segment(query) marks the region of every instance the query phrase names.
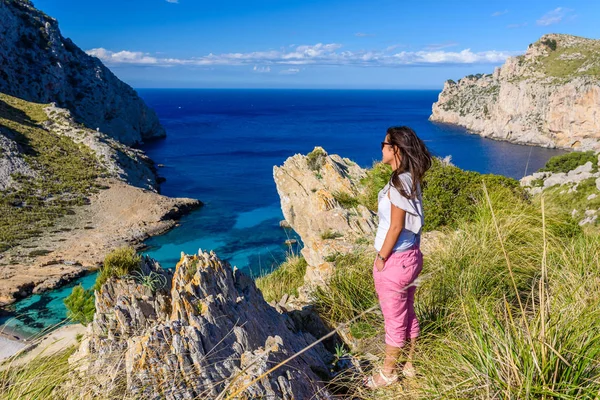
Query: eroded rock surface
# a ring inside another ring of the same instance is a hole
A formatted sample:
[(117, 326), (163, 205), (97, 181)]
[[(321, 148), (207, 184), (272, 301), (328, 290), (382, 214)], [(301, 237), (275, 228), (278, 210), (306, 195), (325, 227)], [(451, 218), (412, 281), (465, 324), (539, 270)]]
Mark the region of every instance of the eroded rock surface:
[(327, 258), (336, 254), (352, 252), (366, 237), (374, 237), (377, 228), (376, 221), (376, 214), (360, 204), (350, 206), (342, 204), (344, 198), (356, 198), (361, 192), (360, 180), (366, 176), (366, 171), (352, 161), (336, 155), (328, 155), (322, 147), (318, 147), (306, 156), (298, 154), (287, 159), (282, 166), (275, 166), (273, 174), (280, 200), (283, 214), (288, 224), (301, 236), (304, 246), (301, 252), (308, 264), (305, 280), (308, 289), (315, 286), (325, 286), (333, 271), (333, 264)]
[(436, 104), (434, 103), (430, 120), (460, 125), (482, 136), (525, 144), (582, 150), (599, 149), (600, 129), (600, 41), (567, 35), (549, 34), (532, 44), (524, 55), (509, 58), (503, 66), (496, 69), (493, 74), (481, 74), (468, 76), (456, 82), (447, 80)]
[(96, 315), (85, 336), (78, 351), (70, 360), (82, 375), (91, 380), (86, 386), (97, 394), (127, 393), (131, 397), (176, 399), (217, 398), (220, 394), (233, 395), (237, 398), (310, 399), (327, 399), (329, 395), (320, 382), (328, 373), (327, 363), (330, 356), (320, 344), (303, 353), (268, 375), (261, 376), (271, 368), (314, 342), (315, 338), (299, 329), (291, 318), (279, 313), (265, 302), (251, 278), (222, 261), (213, 253), (200, 252), (197, 256), (183, 255), (172, 277), (151, 260), (145, 259), (144, 274), (156, 273), (167, 278), (169, 284), (155, 292), (131, 279), (109, 280), (96, 295)]

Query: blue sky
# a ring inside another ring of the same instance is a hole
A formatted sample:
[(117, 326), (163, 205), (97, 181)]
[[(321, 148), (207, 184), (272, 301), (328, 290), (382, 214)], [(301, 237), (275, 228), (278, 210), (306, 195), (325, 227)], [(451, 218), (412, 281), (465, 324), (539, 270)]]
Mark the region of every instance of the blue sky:
[(69, 0), (34, 0), (35, 6), (57, 19), (63, 35), (70, 38), (85, 51), (100, 58), (119, 78), (135, 87), (313, 88), (439, 89), (446, 79), (457, 79), (472, 73), (491, 72), (509, 56), (522, 53), (544, 33), (565, 33), (598, 39), (597, 18), (600, 13), (600, 1), (582, 0), (528, 0), (495, 2), (436, 0), (409, 1), (299, 0), (214, 0), (105, 0), (101, 3)]

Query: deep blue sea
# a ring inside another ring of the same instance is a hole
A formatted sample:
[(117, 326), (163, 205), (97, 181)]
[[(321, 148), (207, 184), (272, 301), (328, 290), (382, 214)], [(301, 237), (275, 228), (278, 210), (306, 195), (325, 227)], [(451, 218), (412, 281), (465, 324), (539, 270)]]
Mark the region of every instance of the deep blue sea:
[[(158, 172), (167, 179), (160, 189), (164, 195), (196, 198), (205, 203), (204, 207), (181, 220), (180, 226), (164, 235), (148, 240), (145, 253), (155, 258), (165, 267), (172, 268), (179, 259), (181, 251), (192, 254), (200, 249), (213, 250), (222, 258), (254, 275), (272, 270), (284, 259), (287, 249), (283, 242), (295, 233), (279, 228), (279, 221), (283, 218), (272, 174), (274, 165), (280, 165), (289, 157), (297, 153), (307, 154), (317, 145), (325, 148), (327, 152), (349, 158), (366, 168), (381, 157), (380, 144), (389, 125), (406, 125), (411, 126), (425, 142), (434, 155), (443, 156), (451, 155), (453, 163), (464, 169), (519, 178), (540, 168), (552, 156), (563, 151), (513, 144), (483, 138), (467, 133), (463, 128), (434, 124), (428, 121), (432, 105), (437, 99), (438, 91), (300, 90), (259, 90), (141, 89), (137, 92), (157, 113), (167, 132), (168, 138), (146, 144), (143, 148), (156, 163), (164, 165)], [(76, 283), (62, 289), (30, 297), (15, 304), (13, 317), (8, 324), (11, 328), (25, 334), (33, 334), (63, 319), (66, 315), (62, 301)], [(94, 275), (81, 279), (85, 287), (92, 287)], [(0, 323), (6, 322), (9, 317), (1, 317)]]

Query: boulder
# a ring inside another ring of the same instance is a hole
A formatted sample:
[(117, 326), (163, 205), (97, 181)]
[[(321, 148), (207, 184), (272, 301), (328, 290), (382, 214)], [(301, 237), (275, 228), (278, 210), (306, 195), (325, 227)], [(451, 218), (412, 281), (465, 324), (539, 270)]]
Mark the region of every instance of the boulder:
[[(82, 375), (88, 377), (87, 388), (99, 395), (120, 394), (126, 389), (128, 395), (144, 398), (186, 399), (199, 398), (215, 398), (224, 393), (240, 398), (323, 399), (331, 398), (321, 382), (328, 377), (331, 356), (320, 343), (300, 354), (302, 349), (315, 341), (315, 337), (299, 328), (289, 316), (279, 313), (266, 303), (251, 278), (221, 260), (213, 253), (199, 252), (198, 255), (182, 255), (173, 275), (145, 257), (143, 274), (147, 276), (152, 272), (165, 278), (165, 285), (155, 291), (134, 279), (110, 279), (96, 294), (96, 314), (78, 350), (70, 361)], [(279, 362), (284, 364), (274, 372), (266, 373)], [(295, 354), (300, 355), (286, 362), (282, 363)]]

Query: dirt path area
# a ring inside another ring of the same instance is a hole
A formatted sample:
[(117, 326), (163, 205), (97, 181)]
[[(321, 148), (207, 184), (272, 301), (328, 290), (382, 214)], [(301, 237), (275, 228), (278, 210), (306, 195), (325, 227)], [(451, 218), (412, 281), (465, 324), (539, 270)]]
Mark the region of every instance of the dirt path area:
[(90, 205), (76, 207), (75, 214), (62, 217), (56, 224), (38, 237), (26, 241), (19, 246), (0, 254), (0, 308), (32, 293), (37, 293), (57, 287), (93, 269), (97, 269), (107, 253), (115, 248), (128, 244), (138, 246), (148, 237), (160, 234), (176, 225), (176, 220), (189, 211), (202, 205), (198, 200), (183, 198), (171, 198), (143, 189), (131, 186), (114, 178), (100, 183), (110, 187), (90, 197)]

